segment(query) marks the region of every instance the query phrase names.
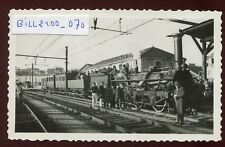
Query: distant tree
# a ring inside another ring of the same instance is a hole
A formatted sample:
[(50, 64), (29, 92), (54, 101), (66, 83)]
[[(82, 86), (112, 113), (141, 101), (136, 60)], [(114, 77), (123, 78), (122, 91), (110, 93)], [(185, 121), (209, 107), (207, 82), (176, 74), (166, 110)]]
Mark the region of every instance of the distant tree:
[(69, 80), (71, 78), (76, 78), (79, 74), (79, 70), (78, 69), (74, 69), (69, 71), (68, 72), (68, 76)]
[(55, 69), (53, 68), (49, 68), (48, 70), (47, 68), (47, 73), (48, 75), (52, 75), (55, 74)]
[(30, 70), (24, 69), (17, 69), (16, 71), (16, 75), (21, 76), (25, 76), (30, 75), (32, 74), (28, 71)]
[(46, 71), (44, 70), (40, 70), (40, 75), (45, 75), (46, 73)]
[(64, 69), (60, 67), (56, 67), (55, 70), (55, 71), (57, 74), (60, 73), (64, 73)]

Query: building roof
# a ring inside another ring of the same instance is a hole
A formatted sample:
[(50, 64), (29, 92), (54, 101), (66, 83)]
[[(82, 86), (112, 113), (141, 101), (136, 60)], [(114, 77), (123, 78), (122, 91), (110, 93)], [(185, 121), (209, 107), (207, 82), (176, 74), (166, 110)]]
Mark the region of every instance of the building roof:
[(79, 71), (85, 70), (87, 68), (93, 66), (93, 64), (86, 64), (82, 67), (81, 67)]
[(99, 66), (111, 64), (119, 61), (123, 61), (129, 59), (130, 59), (134, 56), (130, 53), (126, 54), (125, 54), (111, 58), (104, 60), (103, 60), (99, 62), (98, 62), (91, 67), (98, 67)]
[[(141, 51), (140, 52), (141, 57), (152, 57), (156, 58), (154, 57), (165, 58), (174, 58), (174, 54), (170, 53), (158, 48), (154, 47), (149, 47), (151, 48), (147, 48)], [(127, 61), (125, 60), (131, 59), (133, 58), (133, 54), (131, 53), (127, 53), (129, 54), (125, 54), (111, 58), (98, 62), (90, 67), (93, 67), (91, 68), (102, 66), (111, 64), (122, 61)]]
[(151, 48), (147, 48), (141, 51), (141, 57), (153, 57), (168, 58), (174, 58), (174, 54), (170, 53), (158, 48), (154, 47), (149, 47)]

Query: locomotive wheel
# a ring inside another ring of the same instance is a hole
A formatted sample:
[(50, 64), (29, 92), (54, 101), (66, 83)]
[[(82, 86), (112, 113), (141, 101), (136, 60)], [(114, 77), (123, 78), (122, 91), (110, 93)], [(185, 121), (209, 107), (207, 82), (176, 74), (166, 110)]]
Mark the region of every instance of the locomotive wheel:
[(166, 99), (163, 97), (157, 97), (154, 105), (152, 106), (155, 111), (158, 112), (163, 112), (165, 109), (167, 105)]

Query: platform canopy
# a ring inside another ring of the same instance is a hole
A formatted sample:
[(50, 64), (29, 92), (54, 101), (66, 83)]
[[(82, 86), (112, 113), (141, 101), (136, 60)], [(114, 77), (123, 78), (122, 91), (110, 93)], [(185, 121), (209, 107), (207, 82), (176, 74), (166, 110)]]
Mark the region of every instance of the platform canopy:
[(214, 27), (214, 23), (213, 19), (212, 19), (205, 21), (201, 23), (197, 24), (183, 30), (180, 30), (180, 33), (189, 35), (195, 38), (197, 38), (203, 41), (203, 40), (209, 42), (207, 41), (212, 42), (213, 40), (214, 31), (213, 33)]
[[(214, 34), (214, 21), (215, 20), (212, 19), (208, 20), (198, 24), (196, 24), (190, 27), (183, 30), (180, 30), (180, 34), (185, 35), (185, 34), (191, 36), (193, 40), (202, 54), (202, 60), (203, 74), (203, 78), (206, 79), (207, 79), (207, 61), (206, 63), (207, 58), (207, 54), (212, 50), (213, 50), (214, 46), (214, 42), (213, 38)], [(196, 39), (199, 39), (201, 43), (198, 43), (200, 42)]]

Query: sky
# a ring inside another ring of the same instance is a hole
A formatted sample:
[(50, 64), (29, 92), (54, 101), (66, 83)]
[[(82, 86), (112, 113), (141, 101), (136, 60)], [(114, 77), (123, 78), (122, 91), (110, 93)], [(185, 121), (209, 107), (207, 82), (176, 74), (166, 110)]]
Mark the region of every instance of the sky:
[[(121, 23), (121, 30), (126, 31), (145, 22), (149, 21), (150, 22), (135, 29), (130, 32), (132, 34), (124, 35), (120, 35), (119, 37), (106, 41), (111, 38), (120, 34), (121, 33), (101, 30), (94, 30), (90, 28), (88, 35), (84, 36), (60, 35), (40, 35), (36, 34), (30, 35), (16, 35), (16, 53), (19, 54), (38, 55), (42, 56), (65, 57), (65, 46), (68, 46), (69, 62), (68, 69), (78, 69), (87, 63), (93, 64), (102, 60), (117, 56), (122, 54), (139, 51), (153, 46), (174, 54), (174, 45), (173, 38), (166, 36), (172, 34), (179, 32), (179, 29), (184, 29), (190, 27), (190, 25), (188, 25), (155, 19), (150, 21), (153, 18), (147, 18), (143, 19), (137, 18), (122, 18)], [(27, 68), (31, 67), (31, 63), (36, 63), (35, 67), (39, 68), (44, 70), (48, 68), (61, 67), (65, 68), (65, 60), (36, 59), (32, 58), (20, 57), (16, 57), (16, 66), (20, 68)], [(201, 65), (202, 59), (201, 54), (199, 50), (194, 42), (190, 36), (184, 34), (183, 39), (183, 56), (187, 59), (187, 63), (194, 63), (197, 65)], [(97, 26), (104, 28), (119, 30), (119, 17), (108, 18), (104, 17), (105, 18), (98, 18), (98, 22)], [(192, 20), (188, 19), (187, 21), (190, 21), (198, 23), (205, 21), (205, 19), (196, 19)], [(89, 17), (89, 26), (93, 26), (93, 18)]]

